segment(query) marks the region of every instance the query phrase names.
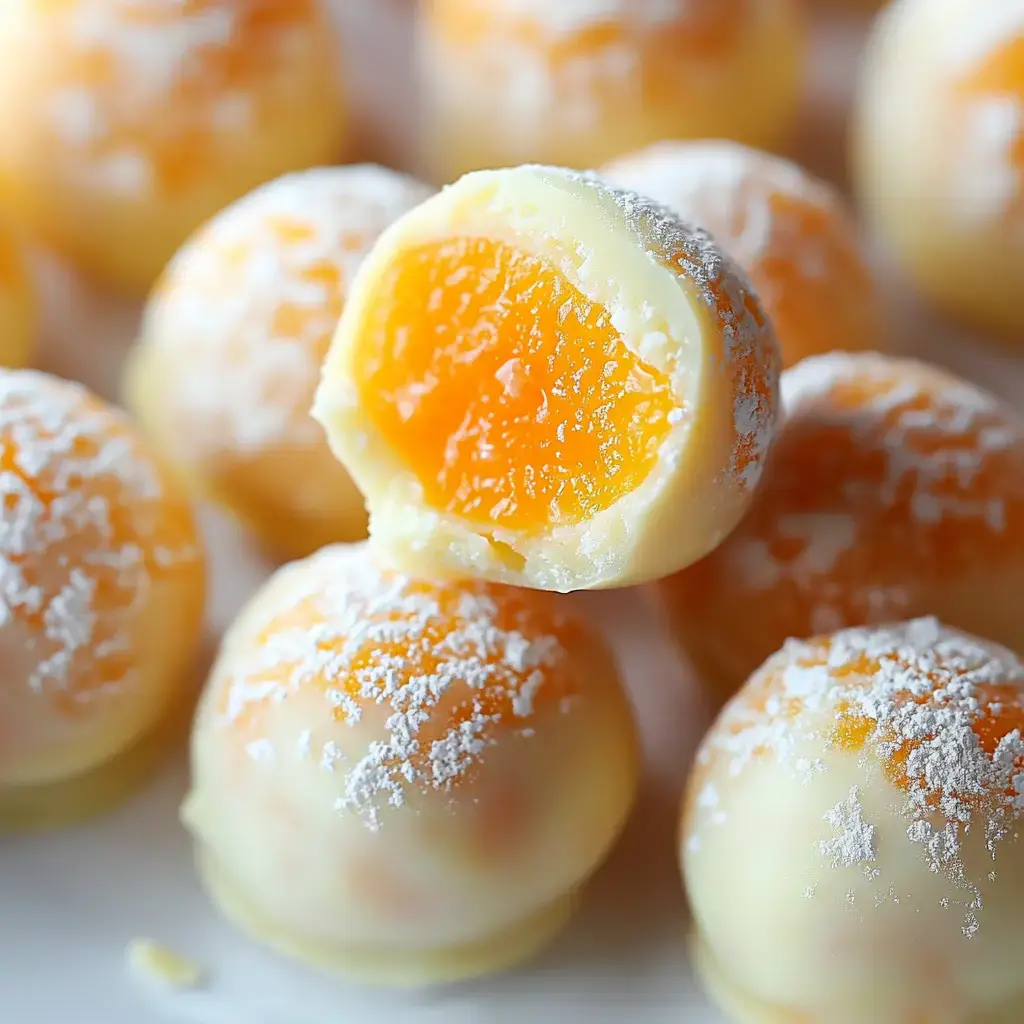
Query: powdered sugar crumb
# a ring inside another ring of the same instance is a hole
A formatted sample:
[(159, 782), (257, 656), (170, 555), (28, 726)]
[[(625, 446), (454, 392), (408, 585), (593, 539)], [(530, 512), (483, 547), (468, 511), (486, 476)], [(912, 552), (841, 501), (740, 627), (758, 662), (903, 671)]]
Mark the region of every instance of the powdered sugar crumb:
[(853, 786), (846, 800), (841, 801), (825, 815), (825, 819), (834, 831), (834, 837), (818, 841), (818, 851), (834, 867), (852, 867), (874, 861), (876, 856), (875, 845), (876, 828), (864, 820), (860, 799), (860, 787)]

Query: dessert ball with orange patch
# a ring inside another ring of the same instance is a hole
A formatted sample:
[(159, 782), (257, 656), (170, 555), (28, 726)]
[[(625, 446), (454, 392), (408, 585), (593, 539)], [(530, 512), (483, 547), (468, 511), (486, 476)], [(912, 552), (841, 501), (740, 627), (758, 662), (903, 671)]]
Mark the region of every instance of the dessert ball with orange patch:
[(317, 0), (10, 0), (0, 5), (0, 207), (91, 274), (120, 289), (144, 293), (188, 234), (224, 206), (258, 185), (291, 170), (335, 161), (347, 135), (347, 117), (337, 77), (337, 56), (328, 19)]
[(612, 161), (601, 170), (602, 177), (655, 199), (708, 230), (749, 275), (767, 314), (774, 323), (785, 366), (808, 356), (834, 350), (850, 351), (882, 347), (885, 333), (879, 295), (849, 211), (834, 188), (789, 161), (732, 142), (730, 141), (662, 142)]
[(424, 575), (470, 576), (559, 591), (622, 585), (665, 575), (701, 557), (725, 536), (751, 504), (776, 420), (778, 356), (774, 335), (745, 279), (708, 236), (642, 197), (564, 169), (528, 167), (467, 175), (402, 218), (381, 236), (356, 278), (325, 367), (313, 413), (368, 500), (371, 538), (380, 554), (407, 571)]
[(365, 537), (366, 515), (362, 496), (328, 448), (322, 429), (309, 414), (321, 367), (359, 263), (383, 228), (429, 195), (431, 190), (406, 176), (379, 167), (364, 165), (319, 169), (288, 175), (260, 188), (219, 214), (178, 252), (148, 303), (137, 347), (128, 364), (125, 386), (129, 403), (173, 463), (183, 470), (198, 491), (219, 501), (252, 526), (268, 546), (291, 557), (307, 554), (329, 542)]
[(866, 353), (858, 355), (835, 354), (804, 361), (782, 375), (784, 418), (764, 480), (752, 508), (736, 531), (710, 556), (660, 584), (675, 633), (710, 687), (724, 701), (785, 638), (929, 614), (1017, 650), (1024, 650), (1024, 421), (991, 395), (933, 366)]
[(698, 973), (731, 1020), (748, 1024), (806, 1021), (852, 1024), (931, 1022), (1005, 1024), (1020, 1019), (1024, 987), (1019, 967), (1024, 945), (1024, 859), (1021, 834), (1024, 795), (1024, 665), (1006, 649), (925, 618), (898, 625), (848, 630), (806, 641), (790, 640), (758, 670), (723, 712), (699, 750), (682, 817), (680, 855), (693, 914), (693, 947)]
[(497, 971), (531, 955), (559, 931), (572, 911), (579, 888), (608, 852), (628, 814), (637, 781), (637, 753), (631, 714), (608, 649), (560, 596), (477, 582), (437, 584), (378, 568), (367, 544), (333, 546), (279, 571), (241, 614), (226, 638), (203, 700), (193, 736), (193, 786), (182, 813), (195, 839), (202, 878), (216, 903), (242, 928), (290, 955), (378, 983), (416, 986)]
[(421, 9), (420, 66), (425, 109), (422, 132), (425, 162), (438, 181), (450, 181), (467, 171), (536, 161), (590, 169), (617, 155), (664, 138), (724, 136), (771, 147), (786, 138), (797, 110), (803, 74), (804, 35), (800, 0), (428, 0)]
[(181, 493), (127, 418), (77, 385), (30, 371), (0, 370), (0, 493), (4, 509), (0, 547), (0, 829), (81, 816), (109, 804), (125, 793), (152, 762), (196, 689), (190, 673), (200, 634), (204, 597), (204, 566), (192, 513)]
[(881, 15), (863, 67), (854, 130), (854, 177), (868, 219), (922, 292), (944, 311), (1019, 342), (1024, 326), (1024, 301), (1019, 284), (1024, 277), (1024, 0), (899, 0)]
[(26, 364), (34, 346), (37, 320), (36, 305), (29, 276), (17, 240), (4, 224), (0, 222), (0, 366), (18, 367)]

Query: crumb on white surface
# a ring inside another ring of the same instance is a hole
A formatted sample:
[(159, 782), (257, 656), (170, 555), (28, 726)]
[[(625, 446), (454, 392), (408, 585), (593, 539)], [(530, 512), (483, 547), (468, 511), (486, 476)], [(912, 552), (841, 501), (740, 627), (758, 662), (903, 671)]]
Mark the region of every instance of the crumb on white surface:
[(202, 982), (204, 975), (202, 968), (197, 962), (174, 951), (151, 939), (137, 938), (129, 943), (126, 952), (129, 967), (133, 974), (146, 980), (156, 982), (168, 988), (180, 990), (197, 988)]

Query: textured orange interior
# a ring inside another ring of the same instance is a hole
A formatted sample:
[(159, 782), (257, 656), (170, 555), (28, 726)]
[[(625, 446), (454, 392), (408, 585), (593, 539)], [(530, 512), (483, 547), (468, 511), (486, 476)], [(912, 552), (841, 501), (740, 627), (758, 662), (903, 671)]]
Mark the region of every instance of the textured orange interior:
[[(292, 28), (316, 23), (321, 18), (314, 0), (184, 0), (178, 3), (116, 4), (120, 28), (107, 40), (69, 44), (62, 61), (61, 76), (70, 86), (82, 88), (99, 98), (99, 106), (112, 113), (112, 130), (89, 144), (93, 157), (112, 156), (135, 149), (148, 155), (155, 180), (168, 195), (192, 186), (208, 171), (207, 154), (218, 145), (211, 130), (214, 120), (197, 119), (195, 111), (207, 111), (217, 99), (235, 94), (245, 97), (279, 65), (282, 35)], [(233, 18), (234, 30), (225, 40), (191, 49), (181, 63), (180, 73), (165, 82), (157, 105), (141, 120), (126, 113), (141, 109), (132, 99), (138, 92), (135, 82), (126, 82), (119, 50), (131, 51), (130, 33), (169, 31), (188, 17), (221, 13)], [(75, 39), (71, 25), (63, 22), (76, 16), (70, 4), (46, 4), (71, 41)], [(120, 97), (129, 96), (127, 106)]]
[(362, 401), (377, 430), (421, 481), (429, 506), (460, 516), (481, 528), (500, 527), (531, 533), (549, 526), (584, 522), (635, 490), (653, 470), (676, 403), (668, 376), (641, 362), (627, 347), (604, 308), (590, 301), (551, 265), (499, 241), (459, 238), (417, 247), (396, 258), (386, 272), (355, 370)]
[[(315, 674), (303, 673), (299, 663), (282, 663), (248, 678), (253, 684), (302, 678), (302, 686), (322, 691), (342, 689), (351, 697), (371, 704), (374, 698), (360, 696), (361, 684), (357, 677), (384, 664), (393, 668), (396, 674), (380, 682), (381, 693), (388, 684), (401, 689), (416, 680), (437, 676), (441, 662), (450, 663), (454, 651), (465, 651), (465, 676), (450, 680), (437, 707), (424, 705), (429, 717), (416, 734), (420, 745), (421, 768), (429, 762), (430, 745), (463, 723), (483, 716), (526, 726), (532, 714), (516, 714), (512, 701), (525, 688), (536, 670), (533, 666), (518, 666), (507, 657), (501, 644), (484, 658), (479, 635), (467, 637), (468, 619), (462, 602), (479, 599), (490, 603), (489, 621), (500, 633), (517, 634), (528, 642), (549, 638), (554, 642), (552, 659), (544, 666), (542, 684), (531, 690), (534, 715), (576, 693), (570, 652), (580, 650), (585, 640), (580, 624), (552, 612), (547, 595), (475, 582), (439, 584), (405, 580), (397, 594), (391, 590), (395, 577), (385, 573), (371, 594), (353, 591), (347, 598), (343, 619), (359, 623), (367, 637), (353, 649), (348, 636), (325, 628), (325, 618), (319, 598), (305, 599), (276, 617), (259, 633), (257, 644), (273, 644), (276, 637), (298, 630), (321, 635), (319, 653), (340, 655), (338, 661)], [(258, 730), (262, 715), (274, 704), (272, 696), (248, 702), (234, 720), (239, 727)], [(391, 624), (396, 639), (382, 641), (375, 626)], [(332, 716), (340, 724), (346, 723), (346, 710), (335, 706)], [(227, 712), (230, 687), (223, 688), (221, 710)]]

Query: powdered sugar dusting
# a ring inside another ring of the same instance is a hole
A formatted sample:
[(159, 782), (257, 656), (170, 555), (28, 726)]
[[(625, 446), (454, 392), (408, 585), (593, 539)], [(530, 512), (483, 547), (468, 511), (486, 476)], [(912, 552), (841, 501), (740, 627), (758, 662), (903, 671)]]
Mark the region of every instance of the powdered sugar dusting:
[(855, 866), (872, 862), (875, 858), (876, 828), (865, 821), (860, 801), (860, 788), (854, 786), (847, 797), (823, 816), (835, 834), (830, 838), (819, 841), (818, 846), (819, 852), (834, 868)]
[(20, 4), (12, 16), (12, 24), (26, 32), (35, 48), (43, 32), (59, 57), (60, 73), (48, 98), (47, 125), (56, 139), (75, 152), (62, 169), (84, 188), (151, 198), (168, 181), (181, 179), (181, 148), (194, 145), (197, 138), (239, 139), (257, 124), (263, 108), (249, 76), (256, 67), (264, 82), (272, 83), (283, 73), (294, 73), (296, 54), (315, 52), (315, 33), (322, 28), (301, 4), (263, 4), (263, 15), (254, 15), (250, 5), (227, 0), (77, 0), (72, 4), (50, 5), (44, 16), (36, 4)]
[(383, 229), (430, 194), (430, 188), (404, 175), (371, 165), (318, 169), (287, 175), (262, 187), (223, 211), (176, 256), (147, 314), (141, 339), (149, 352), (174, 364), (167, 374), (166, 397), (177, 443), (194, 459), (197, 452), (213, 457), (227, 450), (251, 455), (272, 446), (318, 443), (323, 434), (309, 414), (322, 363), (359, 264)]
[[(841, 223), (847, 218), (835, 190), (792, 163), (728, 140), (661, 142), (613, 162), (601, 171), (606, 178), (657, 200), (688, 221), (704, 226), (748, 271), (766, 257), (780, 254), (794, 261), (804, 279), (815, 280), (828, 271), (830, 259), (824, 235), (805, 231), (805, 210), (816, 210)], [(776, 203), (778, 197), (791, 201)]]
[(978, 98), (970, 105), (964, 139), (954, 160), (959, 178), (958, 201), (951, 205), (950, 214), (970, 223), (993, 223), (1007, 215), (1015, 205), (1024, 201), (1024, 95), (997, 94)]
[[(966, 835), (980, 830), (993, 861), (1004, 842), (1016, 840), (1015, 824), (1024, 808), (1024, 747), (1019, 726), (1024, 725), (1024, 667), (1009, 651), (942, 626), (928, 617), (888, 628), (845, 630), (829, 638), (788, 642), (728, 707), (701, 751), (701, 763), (724, 757), (730, 774), (736, 777), (761, 758), (771, 758), (802, 776), (796, 753), (817, 746), (826, 762), (837, 756), (859, 755), (867, 780), (878, 765), (903, 801), (896, 808), (906, 820), (906, 840), (919, 845), (928, 868), (944, 875), (963, 896), (957, 902), (965, 914), (964, 935), (977, 932), (983, 879), (969, 876), (960, 852)], [(874, 862), (884, 872), (884, 851), (875, 850), (874, 827), (864, 819), (857, 789), (846, 800), (823, 813), (838, 835), (819, 842), (819, 852), (836, 867)]]
[(140, 451), (129, 421), (78, 386), (33, 372), (0, 371), (0, 496), (5, 514), (0, 522), (0, 628), (10, 635), (8, 670), (17, 673), (27, 663), (26, 684), (38, 694), (83, 705), (132, 681), (135, 612), (145, 603), (155, 575), (198, 557), (190, 519), (172, 536), (160, 512), (165, 493), (156, 468)]
[(1009, 41), (1024, 34), (1024, 0), (1000, 0), (995, 3), (974, 4), (967, 18), (958, 20), (955, 32), (948, 33), (947, 52), (951, 66), (959, 71), (972, 70), (989, 58), (995, 50)]
[(950, 123), (947, 134), (958, 138), (955, 146), (947, 146), (938, 164), (947, 192), (942, 205), (959, 228), (967, 233), (981, 229), (1010, 237), (1010, 245), (1019, 246), (1024, 238), (1024, 87), (1020, 75), (1021, 56), (1024, 52), (1024, 0), (1001, 0), (997, 3), (936, 5), (934, 9), (910, 12), (923, 23), (935, 17), (935, 26), (928, 26), (938, 41), (935, 91)]
[(548, 0), (512, 0), (503, 6), (510, 15), (532, 18), (556, 35), (573, 34), (602, 23), (625, 21), (632, 24), (648, 27), (670, 24), (686, 17), (691, 17), (721, 0), (561, 0), (555, 4)]
[(615, 188), (596, 176), (563, 172), (574, 180), (587, 184), (619, 208), (631, 233), (655, 261), (672, 271), (707, 311), (724, 340), (721, 370), (732, 377), (734, 397), (734, 442), (730, 470), (735, 481), (750, 489), (757, 486), (775, 430), (780, 356), (776, 340), (745, 274), (706, 232), (687, 223), (669, 209), (632, 191)]
[(373, 567), (367, 546), (325, 548), (313, 558), (306, 588), (288, 591), (285, 607), (271, 610), (261, 632), (262, 642), (235, 662), (226, 689), (222, 727), (242, 722), (256, 706), (273, 707), (306, 690), (324, 693), (324, 722), (332, 723), (332, 740), (311, 744), (315, 721), (294, 740), (304, 760), (310, 751), (322, 770), (345, 773), (344, 788), (335, 809), (360, 814), (369, 830), (380, 829), (384, 807), (403, 807), (413, 789), (451, 790), (503, 735), (528, 739), (541, 698), (561, 713), (569, 713), (565, 653), (558, 634), (568, 623), (560, 613), (511, 589), (476, 583), (449, 585), (418, 582), (396, 574), (382, 574)]
[[(999, 541), (1006, 533), (1014, 508), (1024, 503), (1024, 426), (989, 393), (925, 365), (876, 355), (836, 353), (803, 361), (781, 376), (786, 424), (777, 441), (771, 476), (746, 522), (720, 551), (730, 570), (751, 591), (774, 590), (785, 582), (816, 604), (821, 616), (814, 628), (824, 632), (858, 620), (878, 622), (900, 616), (907, 599), (892, 570), (902, 558), (919, 573), (939, 573), (941, 563), (960, 557), (949, 542), (949, 523), (963, 524), (966, 550), (981, 558), (980, 538)], [(930, 532), (942, 528), (944, 551), (937, 551)]]
[[(490, 31), (474, 34), (468, 47), (462, 32), (449, 32), (441, 19), (427, 20), (432, 88), (481, 127), (488, 126), (499, 111), (502, 130), (510, 139), (509, 152), (528, 154), (548, 149), (552, 138), (562, 132), (585, 134), (600, 129), (613, 96), (616, 107), (645, 104), (645, 70), (667, 29), (675, 35), (690, 33), (698, 41), (707, 32), (717, 36), (721, 25), (739, 35), (752, 19), (746, 4), (719, 0), (503, 0), (503, 4), (483, 4), (492, 18)], [(574, 40), (589, 33), (584, 45), (572, 45)], [(709, 63), (719, 57), (713, 49)]]
[[(71, 169), (87, 185), (97, 189), (145, 195), (156, 187), (157, 172), (146, 149), (131, 139), (133, 126), (154, 131), (154, 118), (163, 132), (173, 132), (173, 98), (186, 81), (194, 81), (211, 53), (222, 52), (234, 41), (241, 17), (237, 6), (223, 2), (184, 6), (179, 0), (115, 0), (111, 3), (86, 0), (61, 17), (73, 61), (68, 61), (68, 81), (53, 93), (50, 109), (52, 127), (69, 146), (93, 154), (93, 159), (78, 159)], [(216, 113), (215, 103), (193, 104), (190, 114), (198, 120)], [(87, 70), (79, 77), (73, 73), (74, 67), (95, 68), (101, 62), (106, 74), (96, 76)]]

